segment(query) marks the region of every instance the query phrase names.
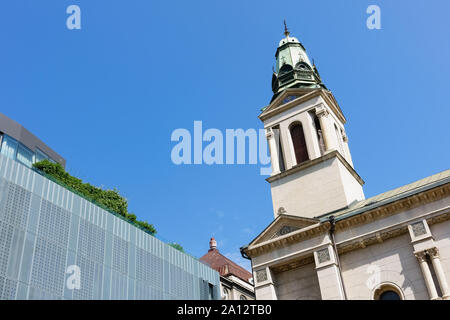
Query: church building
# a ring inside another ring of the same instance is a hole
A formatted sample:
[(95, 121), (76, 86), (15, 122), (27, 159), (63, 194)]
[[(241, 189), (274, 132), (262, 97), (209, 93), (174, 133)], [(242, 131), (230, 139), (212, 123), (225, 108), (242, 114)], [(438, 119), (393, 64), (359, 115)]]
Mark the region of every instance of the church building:
[(241, 249), (242, 255), (251, 260), (255, 287), (256, 299), (342, 299), (384, 300), (389, 299), (450, 299), (450, 170), (445, 171), (373, 197), (366, 199), (363, 190), (364, 182), (354, 167), (345, 126), (347, 120), (332, 93), (323, 83), (316, 67), (309, 59), (304, 46), (285, 29), (285, 34), (276, 51), (276, 66), (272, 78), (273, 98), (258, 117), (264, 124), (271, 156), (272, 174), (267, 179), (271, 189), (274, 219), (255, 239)]

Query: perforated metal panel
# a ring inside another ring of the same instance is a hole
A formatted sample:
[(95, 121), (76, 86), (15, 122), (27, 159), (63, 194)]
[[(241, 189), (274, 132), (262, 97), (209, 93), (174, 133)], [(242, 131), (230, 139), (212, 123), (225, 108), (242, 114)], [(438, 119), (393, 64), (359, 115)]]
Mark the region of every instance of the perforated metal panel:
[(113, 269), (114, 269), (119, 272), (125, 274), (128, 272), (128, 246), (129, 246), (128, 242), (127, 242), (116, 236), (114, 236), (113, 239), (113, 260), (112, 265)]
[(57, 206), (46, 200), (42, 200), (40, 214), (38, 230), (38, 235), (45, 238), (61, 247), (66, 248), (68, 243), (69, 230), (70, 222), (70, 213), (62, 208)]
[(33, 262), (32, 266), (31, 285), (54, 295), (58, 295), (62, 296), (64, 285), (65, 275), (66, 253), (65, 249), (51, 242), (38, 237), (36, 243)]
[(16, 295), (17, 287), (17, 281), (5, 278), (0, 276), (0, 299), (5, 300), (11, 300), (15, 299)]
[[(0, 299), (15, 299), (19, 296), (33, 299), (208, 299), (209, 285), (219, 286), (219, 277), (218, 273), (189, 256), (175, 249), (84, 199), (76, 198), (72, 207), (66, 199), (72, 198), (72, 194), (62, 187), (40, 176), (31, 170), (0, 155)], [(70, 265), (79, 266), (81, 289), (67, 288), (67, 281), (71, 273), (65, 273)]]
[(83, 255), (88, 258), (94, 261), (99, 263), (103, 263), (104, 259), (105, 251), (105, 230), (85, 220), (81, 220), (80, 222), (78, 242), (78, 250), (79, 254)]
[(79, 289), (73, 290), (73, 298), (79, 300), (89, 300), (94, 299), (96, 287), (101, 287), (102, 280), (103, 276), (103, 272), (101, 264), (95, 262), (89, 259), (83, 255), (79, 254), (77, 257), (77, 264), (80, 268), (81, 272), (81, 288)]
[(11, 245), (13, 234), (13, 228), (12, 226), (1, 221), (0, 222), (0, 276), (5, 276), (7, 271), (8, 261), (9, 261)]
[(31, 197), (31, 193), (18, 185), (8, 183), (6, 190), (7, 190), (6, 202), (2, 211), (0, 214), (0, 217), (3, 221), (20, 228), (25, 229), (26, 227), (28, 213), (30, 206)]
[(138, 248), (136, 250), (136, 278), (139, 282), (143, 282), (147, 285), (162, 290), (163, 288), (163, 276), (162, 278), (163, 270), (163, 261), (161, 258), (154, 255), (142, 249)]

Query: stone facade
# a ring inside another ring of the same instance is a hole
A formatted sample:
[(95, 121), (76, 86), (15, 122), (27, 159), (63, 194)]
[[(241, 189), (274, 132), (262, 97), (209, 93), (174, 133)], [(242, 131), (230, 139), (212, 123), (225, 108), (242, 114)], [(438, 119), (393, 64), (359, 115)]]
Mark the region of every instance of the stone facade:
[[(377, 291), (381, 288), (396, 289), (402, 299), (449, 299), (448, 285), (450, 277), (450, 169), (443, 180), (438, 180), (443, 184), (424, 191), (356, 215), (336, 219), (334, 235), (338, 252), (339, 264), (337, 260), (330, 232), (331, 225), (329, 221), (318, 219), (317, 223), (270, 240), (257, 239), (242, 251), (251, 258), (256, 281), (255, 290), (257, 299), (374, 299)], [(412, 226), (420, 221), (427, 232), (416, 237)], [(265, 271), (268, 276), (263, 278), (259, 273)]]
[[(274, 221), (248, 245), (241, 249), (242, 255), (252, 260), (256, 299), (450, 299), (450, 255), (450, 170), (448, 170), (368, 199), (364, 195), (362, 187), (364, 182), (354, 168), (344, 127), (346, 120), (334, 96), (323, 84), (310, 85), (294, 83), (278, 91), (259, 117), (264, 124), (272, 161), (272, 175), (266, 180), (270, 183), (273, 205)], [(275, 76), (280, 82), (287, 77), (282, 70), (291, 70), (293, 66), (281, 66)], [(279, 52), (285, 49), (285, 44), (280, 42)]]

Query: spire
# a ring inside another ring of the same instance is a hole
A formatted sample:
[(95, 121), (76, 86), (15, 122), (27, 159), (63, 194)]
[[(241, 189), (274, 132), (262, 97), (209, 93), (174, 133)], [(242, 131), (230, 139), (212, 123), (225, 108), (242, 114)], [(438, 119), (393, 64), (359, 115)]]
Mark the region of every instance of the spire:
[(275, 56), (276, 60), (276, 65), (275, 70), (272, 76), (272, 90), (274, 94), (272, 100), (281, 92), (288, 88), (307, 88), (311, 89), (326, 88), (322, 82), (319, 75), (315, 64), (311, 62), (305, 49), (301, 42), (295, 37), (291, 36), (285, 19), (284, 21), (284, 33), (285, 37), (280, 40)]
[(286, 21), (284, 18), (284, 34), (287, 38), (290, 34), (290, 33), (287, 27)]
[(210, 246), (210, 250), (208, 251), (216, 250), (217, 247), (217, 243), (214, 237), (213, 236), (210, 240), (209, 244)]

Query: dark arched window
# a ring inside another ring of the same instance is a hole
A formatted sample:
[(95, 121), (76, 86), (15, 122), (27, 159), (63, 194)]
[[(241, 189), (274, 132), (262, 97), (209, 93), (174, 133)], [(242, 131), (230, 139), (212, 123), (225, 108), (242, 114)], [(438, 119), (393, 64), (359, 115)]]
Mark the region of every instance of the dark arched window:
[(374, 300), (401, 300), (403, 299), (401, 289), (391, 284), (382, 284), (374, 293)]
[(389, 290), (382, 292), (379, 298), (379, 300), (401, 300), (401, 299), (397, 292)]
[(306, 143), (302, 126), (299, 122), (295, 124), (290, 127), (290, 132), (294, 149), (297, 164), (299, 164), (309, 159)]

